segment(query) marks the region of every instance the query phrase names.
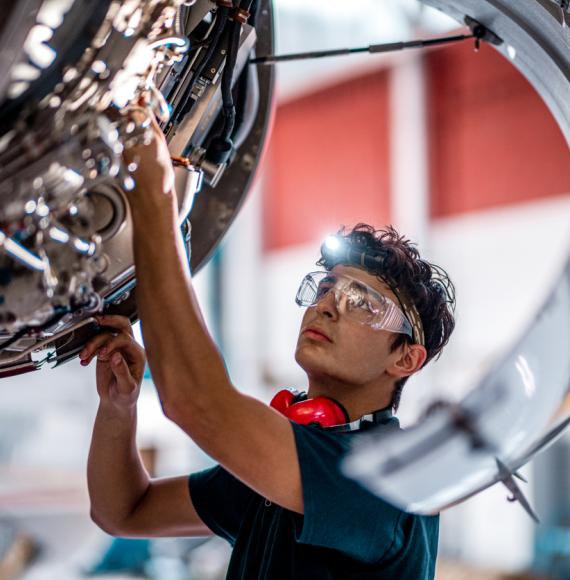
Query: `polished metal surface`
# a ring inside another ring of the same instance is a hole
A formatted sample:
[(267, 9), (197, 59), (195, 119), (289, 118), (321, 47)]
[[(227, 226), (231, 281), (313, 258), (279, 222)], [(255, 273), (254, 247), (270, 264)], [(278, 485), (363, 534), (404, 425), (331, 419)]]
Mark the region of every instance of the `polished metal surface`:
[[(127, 3), (116, 0), (22, 0), (6, 5), (8, 26), (0, 26), (0, 70), (4, 73), (0, 82), (0, 376), (7, 376), (23, 363), (39, 368), (31, 358), (30, 344), (47, 351), (44, 359), (60, 363), (71, 359), (95, 330), (94, 324), (79, 324), (97, 311), (116, 312), (137, 320), (130, 214), (124, 193), (134, 186), (132, 170), (122, 162), (122, 151), (149, 138), (149, 127), (135, 125), (128, 115), (144, 103), (153, 109), (165, 130), (171, 153), (180, 161), (175, 169), (181, 226), (187, 232), (189, 212), (192, 225), (192, 270), (200, 268), (233, 220), (245, 196), (263, 147), (271, 112), (273, 73), (248, 66), (249, 57), (257, 49), (271, 52), (274, 41), (270, 0), (259, 2), (241, 31), (232, 83), (236, 86), (236, 107), (246, 112), (236, 130), (234, 155), (221, 164), (208, 158), (208, 146), (219, 130), (221, 111), (220, 81), (227, 57), (231, 14), (208, 0), (134, 0)], [(209, 36), (217, 22), (224, 34)]]

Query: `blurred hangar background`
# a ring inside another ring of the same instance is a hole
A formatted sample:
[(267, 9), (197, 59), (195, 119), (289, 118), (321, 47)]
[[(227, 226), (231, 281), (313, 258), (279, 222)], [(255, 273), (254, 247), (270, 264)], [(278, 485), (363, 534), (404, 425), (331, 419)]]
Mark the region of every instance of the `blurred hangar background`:
[[(267, 401), (279, 386), (303, 387), (304, 374), (294, 363), (293, 354), (301, 314), (293, 300), (300, 278), (314, 266), (322, 238), (340, 227), (364, 221), (379, 227), (391, 223), (417, 243), (425, 256), (448, 270), (457, 287), (457, 327), (452, 341), (439, 361), (407, 384), (399, 413), (404, 426), (413, 423), (433, 397), (459, 400), (522, 332), (560, 270), (570, 247), (570, 168), (567, 144), (544, 103), (511, 63), (485, 44), (475, 53), (472, 41), (448, 47), (380, 56), (353, 56), (278, 65), (278, 101), (272, 136), (254, 191), (210, 263), (195, 277), (203, 309), (237, 387)], [(109, 539), (90, 522), (84, 472), (92, 423), (97, 405), (94, 368), (82, 369), (75, 360), (59, 369), (0, 380), (0, 578), (72, 579), (107, 569), (138, 571), (156, 579), (223, 578), (228, 549), (222, 541), (181, 540), (135, 541), (129, 545), (130, 562), (113, 555)], [(496, 486), (442, 514), (438, 578), (570, 578), (570, 441), (568, 434), (522, 470), (530, 483), (529, 496), (543, 522), (536, 527), (520, 507), (506, 502), (506, 490)], [(323, 3), (277, 0), (277, 53), (398, 41), (456, 32), (458, 24), (412, 0), (359, 0), (357, 4), (333, 0)], [(148, 376), (140, 403), (140, 444), (158, 476), (187, 473), (208, 465), (208, 459), (162, 416)], [(16, 570), (28, 559), (32, 562), (20, 573)]]

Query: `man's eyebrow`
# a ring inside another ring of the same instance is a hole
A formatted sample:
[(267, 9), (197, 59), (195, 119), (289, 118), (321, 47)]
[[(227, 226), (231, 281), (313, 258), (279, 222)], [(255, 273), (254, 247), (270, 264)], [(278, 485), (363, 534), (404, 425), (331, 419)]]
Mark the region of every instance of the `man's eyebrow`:
[(351, 284), (350, 285), (355, 288), (361, 290), (365, 290), (368, 292), (370, 289), (366, 284), (357, 280), (351, 280)]
[(353, 285), (360, 290), (366, 290), (367, 293), (380, 300), (387, 299), (389, 298), (385, 296), (380, 292), (371, 287), (365, 283), (357, 280), (352, 280)]

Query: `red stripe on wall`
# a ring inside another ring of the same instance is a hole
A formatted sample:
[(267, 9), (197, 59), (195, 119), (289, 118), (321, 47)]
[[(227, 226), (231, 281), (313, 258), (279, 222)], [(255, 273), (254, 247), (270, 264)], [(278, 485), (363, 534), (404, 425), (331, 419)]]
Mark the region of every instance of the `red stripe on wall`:
[(325, 233), (336, 231), (340, 225), (353, 225), (362, 220), (378, 226), (387, 223), (390, 215), (389, 188), (388, 95), (386, 72), (380, 72), (343, 83), (278, 107), (267, 159), (267, 177), (264, 202), (264, 245), (266, 250), (321, 240)]
[(471, 45), (464, 45), (431, 52), (426, 56), (428, 87), (430, 164), (431, 172), (431, 215), (437, 217), (517, 203), (570, 192), (570, 168), (568, 147), (554, 119), (541, 99), (522, 75), (498, 52), (485, 45), (479, 53), (474, 53)]

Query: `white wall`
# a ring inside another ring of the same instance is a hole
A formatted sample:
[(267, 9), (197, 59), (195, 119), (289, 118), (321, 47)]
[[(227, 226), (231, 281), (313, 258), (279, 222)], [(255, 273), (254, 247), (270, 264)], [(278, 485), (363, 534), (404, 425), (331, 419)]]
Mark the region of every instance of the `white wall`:
[[(421, 4), (416, 0), (359, 0), (357, 11), (354, 4), (343, 0), (327, 0), (326, 9), (322, 3), (302, 0), (275, 0), (276, 35), (276, 54), (285, 54), (307, 51), (359, 47), (388, 42), (397, 42), (443, 34), (459, 25), (441, 12)], [(387, 66), (400, 58), (402, 52), (379, 54), (355, 54), (341, 57), (279, 63), (277, 67), (278, 76), (277, 93), (281, 101), (289, 100), (338, 82), (343, 78), (350, 78), (378, 68)]]

